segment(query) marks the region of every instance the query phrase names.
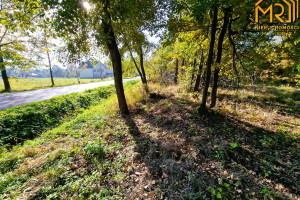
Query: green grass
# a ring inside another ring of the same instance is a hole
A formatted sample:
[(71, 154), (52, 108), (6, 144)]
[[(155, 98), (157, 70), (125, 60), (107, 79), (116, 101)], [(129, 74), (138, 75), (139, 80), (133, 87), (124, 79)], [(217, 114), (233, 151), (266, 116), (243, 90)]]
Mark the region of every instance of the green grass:
[[(114, 117), (117, 113), (116, 94), (92, 106), (88, 109), (79, 114), (76, 118), (65, 122), (56, 128), (42, 133), (39, 137), (14, 146), (12, 150), (6, 150), (0, 154), (0, 199), (16, 199), (20, 197), (28, 199), (120, 199), (124, 198), (125, 191), (111, 191), (108, 185), (119, 183), (131, 178), (124, 175), (124, 170), (128, 171), (131, 167), (127, 166), (128, 156), (133, 151), (126, 151), (123, 147), (122, 143), (131, 137), (128, 130), (125, 125), (119, 125), (120, 121), (116, 120), (114, 126), (108, 123), (108, 119)], [(130, 81), (125, 84), (127, 91), (133, 89), (138, 81)], [(118, 157), (114, 156), (118, 153)]]
[[(114, 90), (114, 85), (112, 85), (85, 91), (82, 93), (74, 93), (57, 97), (44, 101), (31, 103), (23, 106), (19, 106), (0, 112), (0, 144), (14, 144), (22, 142), (25, 140), (34, 138), (41, 132), (46, 129), (56, 126), (64, 121), (64, 118), (68, 118), (74, 116), (80, 112), (85, 109), (92, 105), (98, 104), (102, 99), (106, 98), (111, 95)], [(126, 86), (131, 83), (125, 83)]]
[[(51, 86), (51, 79), (49, 78), (19, 78), (21, 79), (12, 78), (10, 81), (12, 92), (17, 92), (31, 90), (41, 89), (46, 88), (50, 88)], [(79, 84), (78, 79), (74, 78), (54, 78), (55, 87), (67, 86), (71, 85), (75, 85)], [(109, 80), (112, 80), (112, 78), (107, 78), (109, 79), (80, 79), (80, 84), (84, 84), (93, 82), (97, 82)], [(0, 82), (0, 93), (4, 93), (3, 88), (4, 90), (4, 85), (2, 79)]]

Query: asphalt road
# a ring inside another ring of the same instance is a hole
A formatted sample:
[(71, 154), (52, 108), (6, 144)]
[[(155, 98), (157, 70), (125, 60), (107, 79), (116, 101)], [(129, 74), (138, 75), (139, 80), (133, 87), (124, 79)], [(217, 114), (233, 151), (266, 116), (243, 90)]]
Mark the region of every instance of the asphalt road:
[[(52, 88), (43, 89), (27, 91), (22, 92), (8, 93), (0, 94), (0, 111), (9, 108), (30, 103), (35, 102), (46, 100), (51, 98), (54, 97), (77, 92), (82, 92), (86, 90), (104, 86), (106, 86), (114, 83), (113, 79), (109, 81), (106, 81), (77, 85), (68, 86)], [(124, 79), (123, 82), (125, 82), (136, 79), (137, 78), (132, 78), (134, 79)]]

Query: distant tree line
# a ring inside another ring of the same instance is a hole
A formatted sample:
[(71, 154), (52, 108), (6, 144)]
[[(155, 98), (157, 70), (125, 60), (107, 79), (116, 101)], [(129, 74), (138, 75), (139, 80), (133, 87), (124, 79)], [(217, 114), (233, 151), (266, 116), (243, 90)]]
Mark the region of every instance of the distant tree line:
[[(7, 68), (6, 71), (7, 75), (12, 78), (50, 78), (50, 76), (49, 69), (45, 68), (38, 69), (32, 68), (28, 69), (13, 69)], [(75, 67), (63, 68), (56, 65), (55, 65), (52, 67), (53, 77), (56, 78), (78, 78), (79, 73), (78, 69), (74, 68)], [(0, 76), (1, 78), (1, 74)]]

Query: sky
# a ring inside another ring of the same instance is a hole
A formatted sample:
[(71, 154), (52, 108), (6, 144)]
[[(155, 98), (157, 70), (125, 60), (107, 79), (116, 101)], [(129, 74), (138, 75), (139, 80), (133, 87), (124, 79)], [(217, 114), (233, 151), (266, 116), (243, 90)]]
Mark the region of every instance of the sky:
[[(156, 36), (151, 36), (149, 32), (145, 30), (143, 32), (148, 40), (150, 42), (157, 45), (160, 41), (160, 37)], [(60, 67), (64, 67), (63, 64), (64, 63), (59, 62), (57, 58), (56, 57), (55, 59), (53, 54), (51, 54), (52, 65), (56, 65)], [(108, 57), (106, 55), (99, 53), (101, 54), (97, 55), (98, 58), (100, 62), (104, 63), (107, 62)], [(53, 43), (57, 46), (60, 47), (62, 43), (62, 41), (58, 39), (53, 39), (52, 42)], [(42, 61), (44, 65), (48, 65), (48, 59), (45, 55), (44, 57), (46, 58)]]

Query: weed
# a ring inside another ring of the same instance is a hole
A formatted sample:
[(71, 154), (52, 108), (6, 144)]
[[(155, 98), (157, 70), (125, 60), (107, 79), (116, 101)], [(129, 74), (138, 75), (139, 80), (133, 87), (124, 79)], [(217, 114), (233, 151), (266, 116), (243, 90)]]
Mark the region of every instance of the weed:
[(95, 157), (99, 159), (104, 159), (106, 150), (105, 149), (103, 145), (103, 143), (101, 139), (102, 138), (98, 138), (96, 142), (95, 143), (89, 142), (84, 149), (85, 151), (85, 155), (87, 159), (90, 159)]
[(229, 145), (233, 148), (235, 148), (239, 146), (238, 143), (232, 143)]

